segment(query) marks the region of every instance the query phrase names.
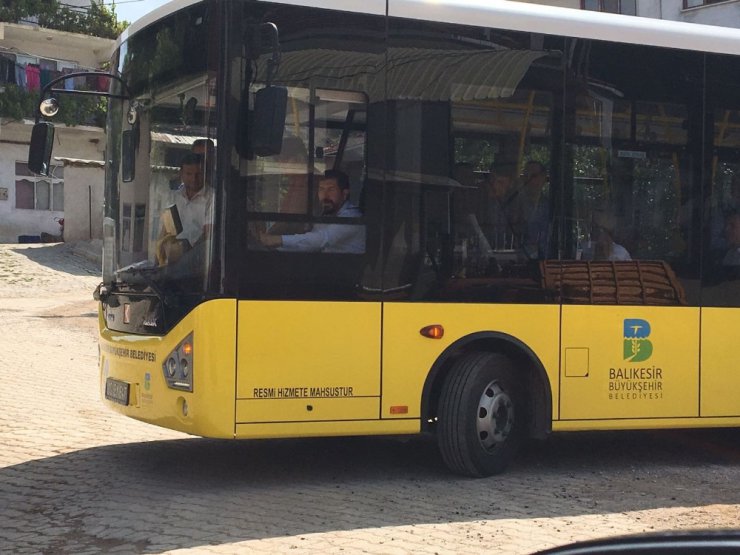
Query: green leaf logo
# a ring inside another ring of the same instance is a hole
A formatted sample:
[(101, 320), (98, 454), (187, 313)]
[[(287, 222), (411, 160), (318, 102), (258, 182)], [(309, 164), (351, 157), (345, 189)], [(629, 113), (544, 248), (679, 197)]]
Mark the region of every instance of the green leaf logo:
[(648, 338), (651, 331), (650, 323), (645, 320), (639, 319), (624, 319), (624, 343), (623, 358), (628, 361), (633, 362), (641, 362), (649, 359), (653, 352), (653, 347), (651, 342)]

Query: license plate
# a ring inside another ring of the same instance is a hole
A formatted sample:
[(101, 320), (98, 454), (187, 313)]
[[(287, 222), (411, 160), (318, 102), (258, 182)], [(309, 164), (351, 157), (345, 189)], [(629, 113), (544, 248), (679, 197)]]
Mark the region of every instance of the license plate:
[(129, 399), (130, 384), (128, 383), (111, 378), (107, 378), (105, 388), (105, 398), (112, 401), (120, 404), (126, 406), (128, 405)]

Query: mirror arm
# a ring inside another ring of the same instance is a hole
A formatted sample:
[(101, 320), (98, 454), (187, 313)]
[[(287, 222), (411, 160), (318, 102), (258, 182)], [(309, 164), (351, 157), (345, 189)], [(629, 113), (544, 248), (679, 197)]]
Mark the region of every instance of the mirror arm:
[[(132, 94), (125, 80), (119, 76), (108, 72), (92, 71), (83, 71), (81, 72), (74, 72), (63, 75), (52, 80), (41, 88), (39, 102), (36, 110), (35, 119), (35, 123), (39, 123), (40, 119), (43, 115), (40, 110), (41, 105), (47, 96), (51, 97), (54, 94), (66, 94), (91, 95), (109, 98), (132, 99)], [(107, 92), (95, 91), (77, 91), (64, 89), (54, 88), (55, 85), (68, 79), (79, 77), (91, 77), (104, 77), (116, 80), (122, 84), (125, 94), (115, 94)]]

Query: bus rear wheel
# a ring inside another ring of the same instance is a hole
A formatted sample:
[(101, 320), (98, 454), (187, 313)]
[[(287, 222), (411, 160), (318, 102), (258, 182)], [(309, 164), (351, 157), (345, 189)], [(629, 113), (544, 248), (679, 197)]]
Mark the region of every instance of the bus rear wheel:
[(518, 449), (524, 430), (522, 398), (512, 362), (506, 357), (498, 353), (475, 352), (465, 355), (457, 361), (444, 382), (438, 410), (438, 443), (443, 460), (452, 471), (464, 475), (476, 477), (488, 476), (502, 472), (506, 468)]

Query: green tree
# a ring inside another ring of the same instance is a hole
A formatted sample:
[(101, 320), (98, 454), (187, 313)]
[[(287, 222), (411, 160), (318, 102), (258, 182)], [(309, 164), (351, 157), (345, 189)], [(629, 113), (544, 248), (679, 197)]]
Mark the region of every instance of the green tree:
[(22, 21), (32, 17), (37, 17), (40, 26), (52, 29), (112, 39), (117, 37), (128, 25), (126, 21), (118, 22), (114, 7), (108, 8), (100, 1), (92, 0), (90, 8), (83, 10), (73, 9), (61, 3), (57, 0), (4, 0), (0, 8), (0, 21)]
[(9, 22), (17, 22), (35, 16), (49, 15), (53, 14), (58, 6), (55, 0), (4, 0), (0, 6), (0, 21)]
[[(58, 114), (53, 118), (54, 122), (70, 125), (93, 125), (102, 127), (105, 121), (106, 101), (102, 98), (91, 96), (81, 96), (68, 94), (60, 98)], [(39, 93), (35, 91), (26, 91), (14, 85), (5, 85), (0, 95), (0, 117), (18, 120), (25, 118), (34, 119), (39, 101)]]

